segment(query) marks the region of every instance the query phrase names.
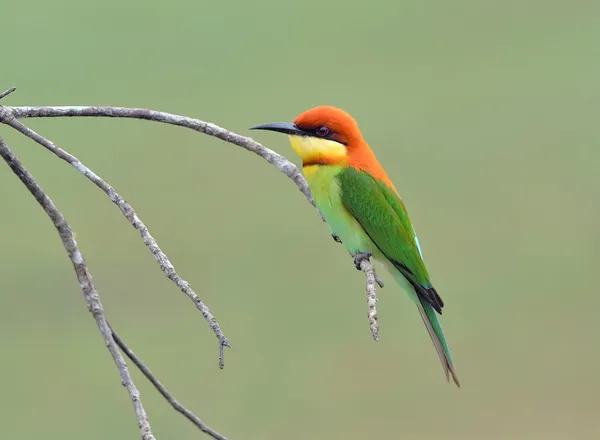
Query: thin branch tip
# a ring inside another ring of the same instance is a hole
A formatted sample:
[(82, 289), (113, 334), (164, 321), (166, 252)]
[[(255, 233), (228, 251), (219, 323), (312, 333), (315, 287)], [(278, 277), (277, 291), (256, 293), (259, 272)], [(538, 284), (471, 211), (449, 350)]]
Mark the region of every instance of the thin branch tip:
[(223, 337), (219, 342), (219, 360), (218, 364), (220, 369), (224, 369), (225, 364), (224, 357), (224, 349), (225, 347), (232, 348), (227, 338)]
[(4, 98), (9, 95), (15, 91), (16, 91), (16, 87), (11, 87), (5, 91), (1, 93), (0, 94), (0, 100)]

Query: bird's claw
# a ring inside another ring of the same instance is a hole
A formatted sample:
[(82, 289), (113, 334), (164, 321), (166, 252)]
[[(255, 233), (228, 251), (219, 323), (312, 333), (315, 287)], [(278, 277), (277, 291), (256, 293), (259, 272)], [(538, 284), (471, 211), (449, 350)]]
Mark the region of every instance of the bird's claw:
[(369, 260), (372, 255), (372, 253), (366, 252), (359, 252), (354, 255), (354, 263), (357, 270), (361, 270), (361, 264), (363, 260)]

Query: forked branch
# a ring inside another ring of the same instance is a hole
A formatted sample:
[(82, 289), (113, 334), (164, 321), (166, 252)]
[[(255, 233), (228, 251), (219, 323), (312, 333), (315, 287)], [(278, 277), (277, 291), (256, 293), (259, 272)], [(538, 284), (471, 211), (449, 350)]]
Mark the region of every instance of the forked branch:
[[(104, 117), (140, 119), (184, 127), (215, 137), (243, 148), (260, 156), (290, 178), (324, 220), (323, 216), (316, 207), (307, 183), (299, 169), (284, 157), (262, 145), (250, 138), (236, 134), (214, 124), (197, 119), (147, 109), (114, 107), (81, 107), (77, 106), (57, 107), (9, 107), (0, 106), (0, 123), (8, 125), (30, 138), (70, 164), (102, 190), (119, 208), (125, 217), (140, 234), (143, 241), (154, 256), (164, 274), (176, 284), (194, 303), (208, 322), (219, 342), (219, 366), (223, 368), (223, 348), (229, 344), (218, 323), (208, 308), (185, 280), (180, 277), (169, 260), (131, 206), (112, 187), (75, 157), (23, 124), (17, 119), (55, 117)], [(113, 348), (116, 340), (123, 350), (175, 409), (179, 411), (200, 429), (216, 439), (225, 439), (221, 435), (210, 429), (197, 417), (172, 397), (150, 371), (121, 340), (116, 333), (112, 334), (108, 331), (111, 353), (115, 356)], [(357, 268), (365, 273), (369, 322), (373, 338), (377, 341), (378, 337), (376, 284), (383, 287), (367, 255), (357, 263)], [(139, 394), (131, 382), (131, 393), (135, 406), (138, 402), (141, 412), (135, 407), (144, 440), (153, 438), (139, 399)], [(106, 342), (108, 325), (101, 312), (102, 333)], [(0, 95), (1, 99), (13, 92), (13, 87)], [(117, 350), (116, 354), (122, 360)], [(76, 255), (81, 255), (78, 250)]]

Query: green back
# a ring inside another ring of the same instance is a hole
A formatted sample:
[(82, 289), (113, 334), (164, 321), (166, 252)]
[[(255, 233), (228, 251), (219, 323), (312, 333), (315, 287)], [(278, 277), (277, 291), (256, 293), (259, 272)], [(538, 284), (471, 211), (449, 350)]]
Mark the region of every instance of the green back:
[(369, 173), (351, 168), (346, 168), (337, 175), (340, 185), (342, 202), (345, 208), (353, 215), (380, 250), (402, 273), (406, 278), (425, 287), (431, 286), (428, 273), (423, 261), (416, 235), (403, 202), (395, 191), (383, 183), (374, 179)]

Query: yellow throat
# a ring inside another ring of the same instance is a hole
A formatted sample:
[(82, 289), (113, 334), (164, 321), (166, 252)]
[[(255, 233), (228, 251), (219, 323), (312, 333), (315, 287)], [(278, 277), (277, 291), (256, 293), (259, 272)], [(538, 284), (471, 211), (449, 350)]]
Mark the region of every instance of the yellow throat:
[(302, 160), (304, 164), (319, 163), (329, 163), (333, 164), (341, 162), (347, 157), (347, 150), (344, 145), (334, 141), (326, 139), (322, 139), (314, 137), (308, 137), (289, 135), (291, 145), (295, 152)]

